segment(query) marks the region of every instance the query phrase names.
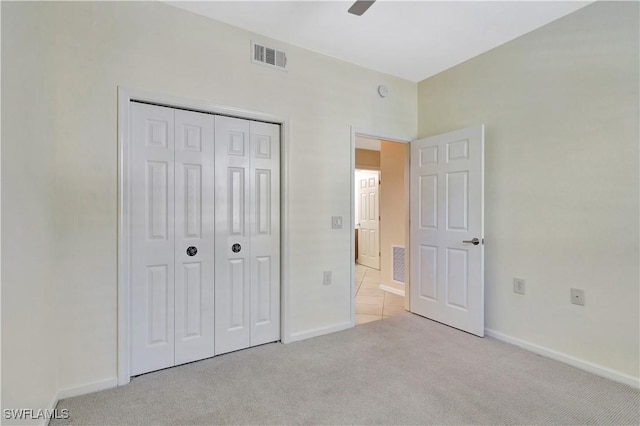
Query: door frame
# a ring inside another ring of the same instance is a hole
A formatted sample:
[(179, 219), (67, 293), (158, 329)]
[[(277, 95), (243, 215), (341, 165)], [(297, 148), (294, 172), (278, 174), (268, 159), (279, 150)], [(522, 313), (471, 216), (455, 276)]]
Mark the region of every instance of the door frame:
[(164, 106), (271, 123), (280, 125), (280, 256), (281, 260), (280, 297), (280, 340), (284, 343), (290, 342), (289, 311), (289, 220), (289, 135), (290, 123), (288, 117), (214, 104), (204, 101), (178, 97), (118, 86), (117, 114), (118, 126), (118, 180), (117, 184), (118, 190), (117, 282), (117, 365), (118, 385), (124, 385), (130, 382), (130, 247), (131, 241), (130, 228), (131, 218), (130, 205), (131, 189), (129, 160), (131, 143), (129, 133), (130, 101), (139, 101)]
[[(350, 132), (350, 151), (351, 155), (350, 168), (350, 188), (351, 194), (350, 201), (350, 257), (351, 261), (350, 274), (350, 305), (351, 327), (355, 326), (355, 259), (355, 214), (355, 142), (356, 136), (362, 136), (392, 142), (408, 144), (416, 139), (399, 136), (393, 136), (379, 132), (362, 129), (351, 125)], [(410, 217), (410, 149), (406, 149), (405, 162), (405, 186), (404, 190), (405, 196), (405, 264), (406, 268), (405, 275), (405, 309), (410, 311), (410, 225), (409, 221)]]

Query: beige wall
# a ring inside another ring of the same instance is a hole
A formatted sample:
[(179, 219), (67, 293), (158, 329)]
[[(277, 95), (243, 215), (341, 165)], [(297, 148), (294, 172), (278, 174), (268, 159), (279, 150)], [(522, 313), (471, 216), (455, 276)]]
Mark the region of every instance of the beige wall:
[(403, 289), (404, 286), (392, 283), (392, 245), (405, 246), (405, 216), (406, 212), (405, 193), (405, 165), (407, 144), (381, 141), (380, 162), (381, 180), (380, 195), (380, 214), (381, 218), (380, 227), (380, 249), (381, 255), (380, 262), (380, 272), (381, 284)]
[(355, 148), (355, 169), (368, 169), (379, 170), (380, 166), (380, 151), (361, 149)]
[[(46, 11), (30, 6), (23, 7), (20, 19), (12, 19), (2, 3), (2, 135), (1, 155), (2, 159), (2, 318), (2, 408), (51, 408), (57, 389), (57, 353), (58, 343), (57, 314), (65, 309), (68, 302), (56, 307), (56, 263), (58, 259), (55, 230), (52, 216), (55, 160), (55, 148), (52, 142), (52, 135), (56, 113), (54, 80), (45, 64), (53, 56), (46, 46), (51, 37)], [(9, 423), (1, 413), (3, 424)], [(22, 424), (39, 423), (23, 421)], [(29, 24), (39, 22), (41, 26)]]
[[(288, 218), (290, 268), (282, 272), (289, 277), (290, 288), (285, 300), (290, 307), (289, 335), (298, 338), (350, 325), (351, 229), (331, 230), (331, 215), (351, 216), (350, 126), (411, 138), (417, 127), (417, 84), (274, 41), (158, 2), (2, 2), (2, 173), (2, 243), (6, 259), (2, 287), (2, 406), (48, 408), (56, 389), (76, 389), (116, 377), (117, 169), (117, 86), (290, 117)], [(251, 39), (266, 41), (287, 51), (290, 66), (287, 73), (250, 63), (249, 48)], [(381, 83), (390, 87), (393, 96), (379, 98), (376, 89)], [(322, 274), (326, 270), (333, 271), (333, 285), (322, 285)]]
[[(485, 241), (486, 327), (516, 338), (621, 372), (635, 378), (639, 377), (639, 266), (639, 3), (597, 2), (564, 18), (419, 83), (419, 138), (482, 123), (486, 124)], [(570, 287), (585, 289), (585, 307), (570, 304)], [(513, 276), (526, 278), (526, 296), (512, 293)]]

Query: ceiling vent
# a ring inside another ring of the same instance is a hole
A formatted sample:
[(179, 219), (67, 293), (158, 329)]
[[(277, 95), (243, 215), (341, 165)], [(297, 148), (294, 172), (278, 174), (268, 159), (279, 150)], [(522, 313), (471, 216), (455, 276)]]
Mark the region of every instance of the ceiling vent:
[(287, 70), (287, 56), (285, 52), (253, 42), (251, 42), (251, 62), (285, 71)]

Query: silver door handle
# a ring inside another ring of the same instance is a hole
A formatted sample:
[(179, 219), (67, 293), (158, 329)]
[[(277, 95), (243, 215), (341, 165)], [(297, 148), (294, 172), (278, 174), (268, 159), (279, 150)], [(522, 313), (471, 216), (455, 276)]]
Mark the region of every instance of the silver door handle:
[(473, 238), (472, 240), (464, 240), (461, 242), (465, 243), (469, 243), (474, 245), (478, 245), (480, 242), (481, 241), (477, 238)]

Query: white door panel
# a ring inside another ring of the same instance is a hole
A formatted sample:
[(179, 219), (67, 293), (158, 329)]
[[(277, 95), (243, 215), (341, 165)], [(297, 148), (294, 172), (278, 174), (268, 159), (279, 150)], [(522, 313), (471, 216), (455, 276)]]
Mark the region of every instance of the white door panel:
[(131, 374), (135, 375), (167, 367), (174, 364), (174, 185), (174, 111), (168, 108), (136, 103), (131, 103), (131, 186), (132, 190), (131, 207)]
[(357, 263), (376, 269), (380, 269), (379, 204), (379, 172), (371, 171), (358, 171), (356, 176), (358, 192), (357, 196), (360, 200), (359, 211), (358, 252)]
[(251, 158), (250, 177), (250, 197), (253, 201), (250, 205), (251, 229), (251, 334), (250, 345), (253, 346), (279, 340), (280, 336), (280, 200), (279, 192), (280, 182), (279, 176), (280, 142), (279, 125), (251, 121), (250, 126), (250, 150)]
[[(411, 142), (411, 311), (435, 320), (480, 336), (484, 336), (483, 223), (483, 195), (484, 133), (483, 126), (479, 126)], [(476, 237), (480, 243), (476, 245), (463, 241), (472, 241)]]
[(221, 354), (250, 346), (250, 296), (251, 256), (250, 236), (251, 228), (251, 192), (247, 181), (250, 177), (250, 121), (220, 116), (215, 116), (215, 123), (215, 182), (216, 198), (227, 202), (217, 202), (215, 208), (215, 243), (216, 247), (215, 274), (216, 285), (215, 290), (216, 313), (215, 318), (215, 353)]
[(176, 264), (175, 283), (175, 365), (214, 356), (214, 157), (214, 115), (176, 109), (175, 114), (175, 260)]

